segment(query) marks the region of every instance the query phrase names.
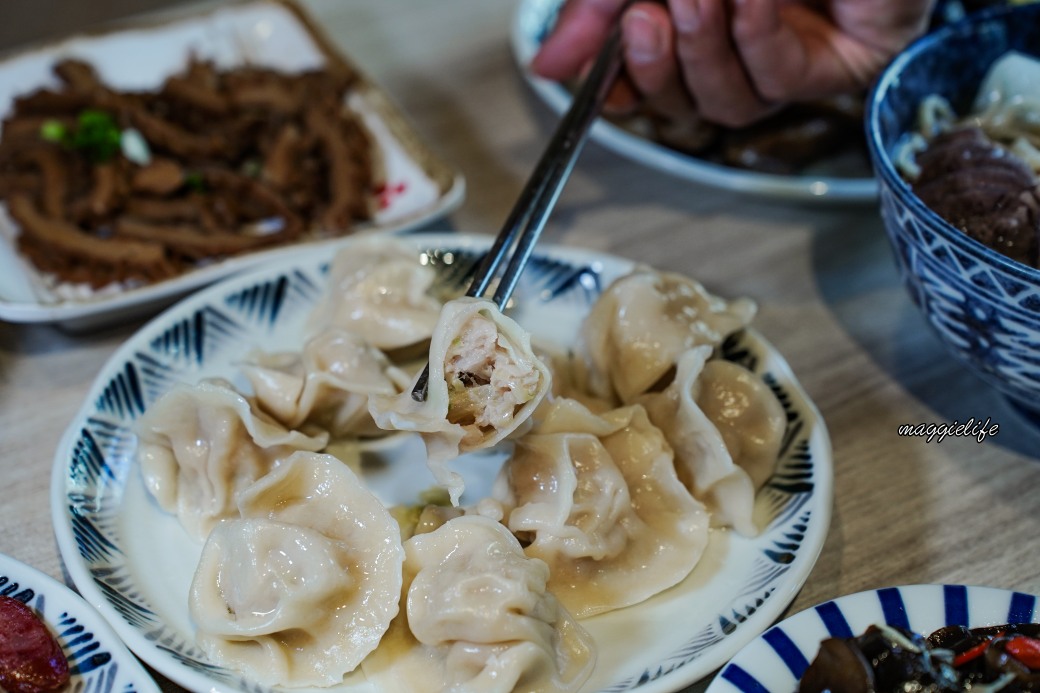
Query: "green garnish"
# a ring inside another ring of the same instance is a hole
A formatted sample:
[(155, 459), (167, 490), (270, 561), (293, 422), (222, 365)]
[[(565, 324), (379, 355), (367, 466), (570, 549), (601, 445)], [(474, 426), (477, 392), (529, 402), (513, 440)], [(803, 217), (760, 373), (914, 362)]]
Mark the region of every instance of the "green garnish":
[(65, 126), (61, 121), (51, 119), (42, 123), (40, 130), (40, 137), (46, 141), (62, 144), (67, 136), (67, 130)]
[(112, 116), (104, 111), (90, 109), (82, 111), (78, 118), (77, 127), (71, 138), (71, 147), (81, 152), (96, 163), (101, 163), (110, 159), (119, 151), (121, 132), (116, 122)]
[(95, 163), (102, 163), (112, 158), (120, 149), (121, 132), (114, 118), (106, 112), (94, 109), (86, 109), (79, 114), (75, 128), (70, 130), (57, 120), (47, 120), (40, 127), (40, 137), (44, 140), (57, 143), (83, 154)]
[(447, 490), (439, 487), (434, 487), (423, 491), (418, 494), (416, 504), (408, 505), (398, 505), (390, 508), (390, 514), (398, 523), (403, 540), (413, 536), (425, 508), (429, 506), (451, 507), (451, 500)]
[(190, 190), (196, 192), (206, 192), (206, 185), (205, 180), (202, 174), (198, 172), (190, 172), (184, 176), (184, 185)]
[(245, 176), (252, 178), (259, 178), (262, 172), (262, 163), (255, 159), (248, 159), (241, 166), (241, 173)]
[(418, 493), (418, 497), (421, 504), (428, 505), (451, 506), (450, 495), (446, 489), (439, 487), (432, 487)]

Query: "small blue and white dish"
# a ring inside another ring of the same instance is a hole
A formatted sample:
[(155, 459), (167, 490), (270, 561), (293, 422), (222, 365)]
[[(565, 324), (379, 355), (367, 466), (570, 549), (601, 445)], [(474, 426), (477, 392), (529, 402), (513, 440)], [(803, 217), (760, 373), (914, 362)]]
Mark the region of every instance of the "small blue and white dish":
[(970, 628), (1011, 623), (1037, 622), (1040, 617), (1037, 595), (988, 587), (956, 585), (911, 585), (870, 590), (838, 598), (797, 613), (769, 629), (742, 649), (720, 672), (707, 689), (705, 693), (790, 693), (797, 690), (799, 681), (817, 653), (821, 642), (830, 637), (846, 638), (860, 635), (871, 625), (883, 624), (900, 627), (925, 635), (947, 625), (962, 625)]
[(893, 159), (902, 138), (913, 129), (920, 102), (933, 93), (945, 97), (959, 114), (965, 114), (992, 63), (1012, 50), (1034, 56), (1040, 54), (1040, 4), (999, 7), (979, 12), (919, 39), (893, 60), (872, 88), (867, 107), (867, 138), (879, 188), (881, 214), (901, 278), (911, 297), (946, 347), (1034, 421), (1040, 422), (1040, 270), (1012, 260), (966, 235), (926, 206), (899, 174)]
[(59, 644), (68, 661), (70, 678), (67, 690), (102, 693), (159, 693), (160, 689), (144, 668), (125, 646), (105, 620), (92, 607), (65, 585), (38, 570), (0, 553), (0, 594), (21, 601), (33, 610), (48, 628)]

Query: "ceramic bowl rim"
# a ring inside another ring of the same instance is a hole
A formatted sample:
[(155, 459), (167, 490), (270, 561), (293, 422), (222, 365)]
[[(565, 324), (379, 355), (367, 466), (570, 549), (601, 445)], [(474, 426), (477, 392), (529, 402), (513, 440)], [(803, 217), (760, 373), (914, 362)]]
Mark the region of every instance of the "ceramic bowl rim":
[[(867, 102), (867, 143), (876, 174), (883, 188), (887, 188), (903, 207), (953, 245), (988, 265), (996, 267), (1020, 281), (1040, 286), (1040, 270), (1012, 259), (974, 239), (948, 222), (922, 202), (896, 170), (890, 153), (882, 144), (880, 117), (881, 107), (890, 93), (898, 89), (900, 77), (908, 65), (917, 60), (920, 56), (951, 40), (965, 39), (975, 34), (980, 26), (992, 22), (1005, 22), (1010, 16), (1022, 13), (1036, 14), (1040, 23), (1040, 3), (1034, 4), (995, 7), (979, 11), (957, 22), (940, 28), (917, 39), (895, 57), (881, 73), (869, 91)], [(974, 285), (974, 289), (1004, 303), (999, 296)], [(899, 236), (906, 237), (900, 226)]]

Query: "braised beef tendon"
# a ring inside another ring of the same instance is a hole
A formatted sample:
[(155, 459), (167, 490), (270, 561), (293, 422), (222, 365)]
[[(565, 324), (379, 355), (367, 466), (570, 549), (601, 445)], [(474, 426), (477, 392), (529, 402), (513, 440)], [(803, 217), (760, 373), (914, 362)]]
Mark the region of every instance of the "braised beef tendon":
[(52, 67), (60, 85), (17, 97), (3, 124), (0, 140), (0, 195), (19, 228), (18, 249), (40, 270), (66, 282), (85, 283), (97, 288), (116, 282), (132, 285), (152, 283), (230, 256), (299, 240), (306, 235), (322, 237), (345, 234), (374, 216), (379, 183), (374, 145), (358, 114), (344, 106), (359, 77), (343, 65), (293, 74), (251, 66), (221, 70), (211, 63), (193, 59), (154, 92), (119, 91), (106, 86), (90, 64), (67, 58)]

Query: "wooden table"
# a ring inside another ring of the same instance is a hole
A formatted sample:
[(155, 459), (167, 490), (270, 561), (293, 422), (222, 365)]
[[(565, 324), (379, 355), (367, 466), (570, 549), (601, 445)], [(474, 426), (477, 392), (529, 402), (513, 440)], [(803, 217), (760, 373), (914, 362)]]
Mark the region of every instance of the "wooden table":
[[(750, 296), (761, 303), (756, 326), (784, 355), (826, 420), (832, 438), (836, 478), (833, 521), (822, 555), (788, 613), (840, 595), (883, 586), (918, 583), (980, 584), (1040, 593), (1040, 561), (1033, 552), (1040, 520), (1037, 456), (1040, 435), (979, 380), (945, 352), (899, 284), (875, 205), (801, 204), (770, 201), (702, 186), (642, 167), (591, 142), (581, 157), (545, 235), (548, 242), (602, 250), (696, 277), (721, 296)], [(557, 120), (521, 79), (507, 40), (516, 0), (477, 0), (337, 2), (314, 0), (305, 3), (334, 41), (397, 99), (420, 133), (446, 159), (461, 170), (468, 180), (467, 198), (459, 210), (432, 228), (491, 233), (499, 227)], [(0, 479), (0, 551), (61, 579), (64, 571), (51, 526), (48, 490), (52, 457), (62, 432), (82, 402), (99, 368), (140, 323), (85, 334), (71, 334), (50, 326), (0, 324)], [(981, 444), (967, 437), (935, 442), (897, 435), (900, 424), (962, 422), (973, 416), (998, 423), (999, 433)]]

